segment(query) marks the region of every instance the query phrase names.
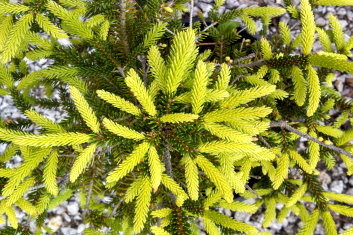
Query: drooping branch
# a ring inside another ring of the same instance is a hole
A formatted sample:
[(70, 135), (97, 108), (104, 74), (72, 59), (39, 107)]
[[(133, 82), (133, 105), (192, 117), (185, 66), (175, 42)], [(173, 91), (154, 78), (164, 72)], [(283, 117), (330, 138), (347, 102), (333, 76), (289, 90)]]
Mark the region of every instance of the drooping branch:
[(313, 137), (296, 129), (289, 125), (286, 121), (282, 120), (278, 121), (275, 121), (271, 122), (270, 127), (279, 127), (283, 129), (285, 129), (298, 135), (314, 142), (324, 147), (332, 150), (341, 154), (347, 155), (353, 159), (353, 158), (352, 154), (345, 150), (336, 146), (332, 145), (328, 145)]

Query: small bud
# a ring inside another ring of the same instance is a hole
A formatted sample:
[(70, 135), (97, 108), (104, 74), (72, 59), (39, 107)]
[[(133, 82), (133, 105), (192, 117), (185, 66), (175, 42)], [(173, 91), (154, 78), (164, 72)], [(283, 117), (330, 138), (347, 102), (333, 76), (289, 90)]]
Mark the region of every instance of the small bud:
[(229, 56), (226, 56), (225, 59), (225, 61), (229, 62), (231, 59)]
[(325, 143), (323, 144), (330, 145), (333, 143), (331, 141), (327, 140), (323, 141)]
[(234, 61), (232, 59), (228, 62), (230, 63), (233, 63)]
[(164, 7), (164, 10), (170, 13), (173, 13), (173, 9), (170, 7)]
[(161, 47), (165, 48), (166, 46), (167, 48), (167, 44), (163, 44), (165, 43), (161, 44)]
[(323, 141), (325, 140), (321, 137), (319, 137), (318, 140), (322, 142)]

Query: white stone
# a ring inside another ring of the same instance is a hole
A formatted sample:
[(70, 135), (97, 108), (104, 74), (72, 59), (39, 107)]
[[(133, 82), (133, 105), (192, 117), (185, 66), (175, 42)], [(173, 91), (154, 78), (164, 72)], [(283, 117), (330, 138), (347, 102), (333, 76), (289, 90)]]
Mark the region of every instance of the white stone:
[(53, 232), (56, 232), (61, 226), (63, 222), (62, 217), (58, 215), (57, 216), (50, 218), (48, 223), (47, 226), (51, 229), (52, 229)]
[(349, 181), (348, 181), (351, 186), (353, 186), (353, 177), (352, 175), (349, 179)]
[(74, 215), (78, 214), (79, 211), (79, 207), (77, 203), (69, 203), (67, 207), (69, 215)]
[(330, 181), (332, 181), (330, 176), (324, 171), (320, 172), (320, 174), (318, 178), (321, 183), (322, 181), (322, 183), (327, 185), (328, 184), (332, 182)]
[(283, 224), (277, 223), (272, 223), (270, 227), (270, 228), (274, 229), (278, 231), (283, 227)]
[(344, 189), (344, 184), (342, 180), (337, 180), (333, 181), (330, 185), (331, 191), (334, 192), (338, 193), (342, 193)]
[(353, 11), (347, 11), (347, 18), (349, 19), (353, 19)]
[(65, 221), (67, 222), (71, 222), (72, 220), (70, 216), (66, 213), (62, 213), (64, 214), (61, 214)]
[(203, 2), (209, 4), (213, 3), (213, 0), (200, 0), (200, 2)]
[(347, 14), (347, 12), (345, 8), (339, 8), (339, 11), (338, 9), (337, 14), (343, 16)]
[(232, 0), (227, 0), (226, 3), (226, 5), (228, 9), (232, 9), (238, 7), (239, 5), (238, 1)]
[(323, 26), (326, 25), (326, 20), (323, 18), (321, 17), (316, 20), (316, 24), (319, 26)]
[(228, 216), (231, 216), (232, 212), (228, 209), (224, 209), (223, 213)]
[(345, 20), (338, 20), (344, 30), (347, 26), (348, 24), (349, 23)]
[(87, 226), (83, 224), (80, 224), (77, 229), (77, 233), (79, 233), (79, 234), (83, 232)]
[(208, 15), (208, 12), (212, 9), (212, 5), (205, 3), (199, 3), (198, 5), (200, 9), (201, 9), (204, 14), (204, 15)]

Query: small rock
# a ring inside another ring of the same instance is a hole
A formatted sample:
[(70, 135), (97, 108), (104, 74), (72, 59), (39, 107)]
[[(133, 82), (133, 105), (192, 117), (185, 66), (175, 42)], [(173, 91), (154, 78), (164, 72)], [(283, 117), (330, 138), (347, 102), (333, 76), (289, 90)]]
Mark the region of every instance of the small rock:
[(200, 0), (200, 2), (203, 2), (209, 4), (213, 3), (213, 0)]
[(353, 188), (348, 189), (345, 193), (345, 194), (352, 195), (353, 197)]
[(348, 23), (346, 20), (338, 20), (341, 25), (343, 28), (344, 29), (347, 27)]
[(353, 19), (353, 11), (347, 11), (347, 18), (349, 19)]
[(198, 4), (199, 7), (207, 18), (208, 15), (208, 12), (212, 9), (212, 5), (206, 3), (202, 3), (202, 2)]
[(346, 9), (344, 8), (339, 8), (339, 11), (338, 9), (337, 14), (341, 16), (345, 16), (347, 13)]
[(319, 26), (323, 26), (326, 25), (326, 20), (323, 18), (321, 17), (316, 20), (316, 24)]
[(353, 177), (352, 175), (349, 179), (349, 181), (348, 181), (351, 186), (353, 186)]
[(334, 192), (338, 193), (342, 193), (344, 189), (344, 184), (342, 180), (337, 180), (333, 181), (330, 185), (331, 191)]
[(281, 228), (282, 230), (283, 224), (279, 223), (272, 223), (270, 227), (273, 229), (277, 230), (278, 232)]
[(223, 213), (228, 216), (231, 216), (232, 212), (228, 209), (224, 209)]
[(322, 183), (327, 185), (328, 184), (332, 182), (330, 181), (332, 181), (330, 176), (324, 171), (322, 172), (321, 172), (318, 178), (321, 183), (322, 181)]
[(62, 234), (67, 235), (76, 235), (78, 234), (76, 229), (74, 228), (66, 227), (62, 227), (61, 230)]
[(72, 221), (70, 216), (68, 214), (64, 213), (63, 212), (62, 216), (66, 222), (71, 222)]
[(80, 224), (77, 229), (77, 232), (78, 234), (83, 233), (84, 229), (85, 231), (86, 225), (82, 224)]
[(235, 213), (234, 214), (234, 218), (237, 220), (242, 221), (248, 223), (250, 219), (251, 215), (245, 212), (237, 212)]
[(62, 217), (58, 215), (57, 216), (50, 218), (50, 219), (47, 226), (51, 229), (52, 229), (53, 232), (55, 232), (59, 229), (63, 222)]
[(235, 8), (239, 6), (239, 3), (237, 1), (231, 0), (227, 0), (226, 3), (226, 5), (227, 9), (231, 9)]
[(79, 207), (77, 203), (69, 203), (67, 207), (69, 215), (74, 215), (78, 214), (79, 210)]

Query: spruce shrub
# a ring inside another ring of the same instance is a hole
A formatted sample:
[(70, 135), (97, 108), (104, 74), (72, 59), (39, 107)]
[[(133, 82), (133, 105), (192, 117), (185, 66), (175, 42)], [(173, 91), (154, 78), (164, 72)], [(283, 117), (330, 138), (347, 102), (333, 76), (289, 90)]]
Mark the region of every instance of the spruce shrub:
[[(298, 7), (289, 0), (285, 1), (286, 7), (253, 7), (233, 10), (222, 14), (217, 13), (226, 0), (217, 0), (207, 20), (200, 15), (198, 22), (190, 18), (186, 28), (179, 16), (185, 13), (187, 0), (164, 1), (160, 0), (25, 0), (19, 4), (0, 0), (0, 95), (10, 95), (23, 118), (0, 121), (0, 140), (7, 148), (0, 158), (0, 225), (8, 221), (3, 234), (39, 234), (50, 229), (43, 223), (49, 211), (75, 195), (80, 199), (83, 221), (88, 226), (84, 234), (200, 234), (202, 230), (212, 235), (223, 234), (270, 234), (251, 225), (220, 213), (219, 208), (252, 214), (264, 210), (263, 229), (275, 221), (281, 223), (291, 211), (304, 222), (297, 234), (313, 234), (317, 223), (322, 220), (326, 234), (338, 234), (332, 212), (353, 218), (353, 196), (324, 191), (318, 179), (318, 166), (333, 169), (337, 160), (345, 163), (348, 175), (353, 174), (352, 115), (352, 101), (342, 96), (332, 86), (335, 71), (353, 74), (353, 63), (348, 60), (352, 57), (353, 37), (346, 41), (342, 27), (334, 15), (329, 16), (330, 30), (315, 26), (313, 9), (319, 5), (353, 5), (351, 0), (301, 0)], [(301, 33), (295, 37), (286, 23), (280, 22), (278, 26), (271, 25), (272, 19), (286, 13), (301, 24)], [(42, 110), (61, 110), (65, 113), (61, 122), (55, 122), (44, 116)], [(26, 221), (36, 220), (37, 231), (29, 231), (28, 223), (19, 221), (15, 213), (18, 208), (26, 214)], [(29, 62), (41, 59), (51, 60), (49, 66), (34, 71), (28, 67)], [(19, 166), (14, 168), (9, 163), (14, 156), (20, 156), (23, 160)], [(322, 51), (313, 52), (312, 48), (316, 38), (321, 42)], [(305, 148), (298, 149), (301, 136), (306, 139)], [(271, 33), (269, 27), (278, 27), (279, 35)], [(258, 31), (256, 23), (260, 18), (263, 28)], [(330, 110), (341, 114), (337, 117), (330, 116)], [(34, 93), (38, 88), (43, 92), (41, 97)], [(353, 234), (352, 227), (341, 234)], [(242, 34), (245, 29), (252, 37)]]

